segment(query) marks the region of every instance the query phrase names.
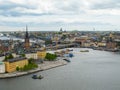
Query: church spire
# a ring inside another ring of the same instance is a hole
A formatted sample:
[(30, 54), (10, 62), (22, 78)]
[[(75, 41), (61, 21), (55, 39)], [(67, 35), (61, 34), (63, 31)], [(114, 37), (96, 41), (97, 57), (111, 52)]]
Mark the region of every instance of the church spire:
[(28, 29), (27, 25), (26, 24), (26, 28), (25, 39), (25, 47), (26, 49), (30, 48), (30, 44), (29, 40)]
[(26, 24), (26, 33), (25, 38), (29, 38), (28, 33), (28, 28)]

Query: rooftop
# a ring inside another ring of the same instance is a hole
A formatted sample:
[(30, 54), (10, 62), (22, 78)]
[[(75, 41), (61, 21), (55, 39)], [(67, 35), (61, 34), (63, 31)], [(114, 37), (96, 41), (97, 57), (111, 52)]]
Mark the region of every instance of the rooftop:
[(8, 59), (7, 62), (11, 62), (10, 63), (19, 61), (24, 60), (27, 58), (25, 57), (16, 57), (18, 58)]
[(1, 62), (0, 61), (0, 65), (3, 65), (5, 63)]

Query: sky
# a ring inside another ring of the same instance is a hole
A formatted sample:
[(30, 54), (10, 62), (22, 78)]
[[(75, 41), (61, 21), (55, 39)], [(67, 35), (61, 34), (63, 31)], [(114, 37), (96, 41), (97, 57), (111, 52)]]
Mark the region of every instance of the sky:
[(29, 30), (36, 31), (59, 31), (61, 27), (64, 30), (97, 30), (115, 30), (120, 31), (120, 0), (0, 0), (0, 31), (23, 31), (25, 30), (25, 26), (27, 25)]

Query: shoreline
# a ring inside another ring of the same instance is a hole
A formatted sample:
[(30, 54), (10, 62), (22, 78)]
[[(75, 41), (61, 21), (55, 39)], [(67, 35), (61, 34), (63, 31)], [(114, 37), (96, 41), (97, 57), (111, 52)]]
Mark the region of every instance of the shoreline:
[(0, 79), (12, 78), (21, 76), (30, 74), (42, 71), (47, 70), (58, 67), (63, 66), (67, 64), (67, 62), (63, 60), (60, 60), (56, 61), (44, 61), (44, 63), (42, 64), (38, 64), (38, 68), (27, 71), (21, 72), (16, 72), (18, 71), (11, 73), (6, 73), (0, 74)]

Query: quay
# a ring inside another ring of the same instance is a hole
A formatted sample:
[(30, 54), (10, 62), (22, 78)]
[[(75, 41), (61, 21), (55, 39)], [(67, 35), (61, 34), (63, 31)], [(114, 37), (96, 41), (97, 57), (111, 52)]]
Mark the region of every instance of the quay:
[(0, 79), (10, 78), (15, 77), (17, 77), (30, 74), (37, 72), (46, 70), (51, 69), (57, 67), (62, 66), (67, 64), (67, 62), (63, 60), (59, 60), (55, 61), (44, 61), (44, 63), (42, 64), (38, 64), (38, 68), (34, 69), (28, 71), (20, 72), (17, 71), (12, 73), (8, 73), (0, 74)]
[(50, 47), (50, 46), (45, 48), (48, 50), (49, 49), (55, 50), (53, 49), (62, 49), (66, 48), (77, 47), (77, 44), (76, 43), (72, 43), (70, 44), (60, 44)]

